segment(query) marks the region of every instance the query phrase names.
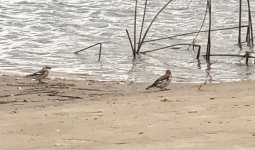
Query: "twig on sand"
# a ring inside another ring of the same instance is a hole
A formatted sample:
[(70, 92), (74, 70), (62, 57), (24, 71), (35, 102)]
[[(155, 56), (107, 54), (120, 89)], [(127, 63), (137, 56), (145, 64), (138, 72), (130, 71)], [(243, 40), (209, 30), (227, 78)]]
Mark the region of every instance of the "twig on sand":
[(210, 65), (212, 64), (208, 63), (207, 65), (206, 74), (206, 79), (202, 85), (201, 83), (198, 87), (198, 90), (201, 90), (203, 86), (205, 86), (208, 82), (211, 83), (212, 81), (212, 77), (210, 73), (211, 66)]
[(200, 89), (207, 84), (208, 79), (206, 79), (204, 83), (199, 85), (198, 90), (202, 90)]

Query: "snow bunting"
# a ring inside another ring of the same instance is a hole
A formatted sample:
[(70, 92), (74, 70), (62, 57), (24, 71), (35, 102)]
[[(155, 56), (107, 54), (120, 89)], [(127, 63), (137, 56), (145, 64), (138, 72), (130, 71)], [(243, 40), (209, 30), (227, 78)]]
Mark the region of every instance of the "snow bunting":
[(27, 75), (27, 77), (31, 77), (31, 78), (39, 81), (39, 83), (45, 83), (42, 81), (41, 80), (46, 78), (47, 77), (49, 73), (49, 69), (50, 69), (52, 68), (48, 66), (44, 66), (42, 69), (32, 74)]
[(162, 90), (166, 90), (165, 86), (166, 87), (170, 84), (172, 77), (171, 72), (170, 70), (166, 70), (165, 74), (163, 75), (159, 78), (151, 85), (146, 88), (146, 90), (151, 89), (149, 88), (155, 87), (160, 88)]

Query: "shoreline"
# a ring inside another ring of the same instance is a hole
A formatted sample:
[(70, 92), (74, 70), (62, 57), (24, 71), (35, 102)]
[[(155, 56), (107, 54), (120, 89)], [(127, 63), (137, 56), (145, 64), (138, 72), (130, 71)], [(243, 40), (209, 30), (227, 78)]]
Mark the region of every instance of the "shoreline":
[[(71, 74), (67, 73), (63, 75), (62, 72), (53, 72), (51, 71), (48, 78), (52, 80), (56, 79), (71, 80), (80, 80), (84, 81), (91, 80), (95, 81), (112, 82), (129, 82), (142, 83), (146, 83), (148, 84), (152, 82), (165, 72), (163, 70), (162, 73), (161, 73), (150, 75), (143, 77), (143, 79), (138, 79), (143, 75), (141, 74), (140, 74), (135, 77), (117, 78), (101, 77), (97, 77), (97, 75), (92, 75), (85, 73), (81, 73)], [(201, 78), (201, 80), (197, 80), (191, 79), (190, 81), (187, 77), (185, 78), (180, 77), (182, 76), (177, 76), (173, 75), (172, 83), (179, 84), (200, 84), (204, 83), (207, 78), (206, 75), (202, 75), (197, 78)], [(252, 78), (234, 78), (230, 77), (221, 79), (218, 77), (212, 78), (212, 84), (223, 83), (236, 82), (248, 80), (255, 80)], [(30, 72), (23, 73), (25, 72), (9, 72), (3, 71), (5, 72), (0, 72), (0, 76), (21, 76), (19, 77), (29, 74), (29, 73)], [(33, 70), (30, 73), (34, 72), (39, 70)]]
[(201, 90), (197, 90), (200, 84), (185, 84), (173, 83), (169, 86), (170, 90), (162, 91), (154, 89), (148, 91), (144, 90), (148, 83), (136, 83), (130, 84), (130, 82), (96, 81), (91, 80), (87, 81), (59, 79), (45, 79), (46, 84), (39, 84), (35, 81), (18, 76), (0, 76), (0, 140), (1, 138), (0, 147), (5, 150), (49, 149), (52, 150), (58, 149), (65, 150), (74, 149), (81, 150), (85, 149), (94, 150), (114, 150), (121, 149), (125, 150), (134, 149), (171, 149), (182, 150), (187, 149), (192, 150), (217, 149), (221, 150), (230, 149), (242, 149), (251, 150), (255, 148), (255, 129), (254, 125), (255, 121), (255, 103), (254, 99), (255, 95), (255, 81), (250, 80), (234, 82), (209, 84), (203, 86)]

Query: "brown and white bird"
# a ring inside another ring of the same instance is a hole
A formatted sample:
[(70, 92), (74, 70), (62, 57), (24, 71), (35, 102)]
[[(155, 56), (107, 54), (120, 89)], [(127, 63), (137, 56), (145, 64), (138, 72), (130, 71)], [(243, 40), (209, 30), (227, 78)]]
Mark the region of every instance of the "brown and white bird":
[(166, 87), (170, 84), (172, 77), (171, 72), (170, 70), (166, 70), (165, 74), (160, 77), (151, 85), (146, 88), (146, 90), (151, 89), (149, 88), (155, 87), (160, 88), (162, 90), (166, 90)]
[(48, 66), (44, 66), (42, 69), (32, 74), (27, 75), (27, 77), (31, 77), (31, 78), (39, 81), (39, 83), (45, 83), (41, 80), (44, 79), (48, 76), (49, 72), (49, 68), (50, 69), (52, 68)]

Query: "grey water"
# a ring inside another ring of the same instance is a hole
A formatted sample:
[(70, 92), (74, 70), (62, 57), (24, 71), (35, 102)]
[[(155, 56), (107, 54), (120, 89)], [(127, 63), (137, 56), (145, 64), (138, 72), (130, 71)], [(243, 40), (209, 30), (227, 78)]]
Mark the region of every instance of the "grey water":
[[(248, 67), (244, 64), (244, 60), (238, 57), (211, 57), (211, 62), (208, 64), (202, 56), (198, 61), (196, 58), (196, 52), (186, 46), (181, 46), (174, 49), (169, 48), (144, 55), (140, 55), (138, 59), (134, 61), (128, 39), (125, 30), (128, 29), (133, 39), (134, 9), (135, 1), (111, 0), (46, 0), (42, 1), (36, 0), (1, 0), (0, 7), (0, 74), (17, 74), (24, 75), (35, 71), (46, 65), (52, 66), (51, 76), (79, 79), (112, 80), (124, 80), (140, 82), (149, 82), (155, 79), (159, 75), (163, 73), (165, 69), (171, 69), (173, 76), (173, 82), (180, 82), (191, 83), (204, 82), (209, 74), (214, 82), (224, 82), (250, 79), (254, 79), (255, 70), (252, 59)], [(148, 40), (160, 38), (199, 30), (204, 16), (206, 5), (206, 0), (174, 0), (170, 4), (159, 16), (152, 26), (146, 38)], [(238, 26), (239, 0), (212, 1), (212, 29)], [(211, 54), (243, 54), (247, 51), (254, 51), (244, 45), (242, 52), (237, 45), (238, 29), (212, 32), (212, 43)], [(183, 36), (144, 44), (142, 51), (149, 50), (180, 43), (191, 43), (196, 34)], [(144, 25), (146, 29), (152, 19), (160, 9), (168, 0), (148, 0), (147, 12)], [(102, 54), (101, 61), (97, 61), (98, 57), (99, 47), (97, 46), (75, 55), (74, 52), (96, 43), (102, 43)], [(201, 33), (196, 40), (196, 43), (202, 45), (201, 53), (205, 55), (207, 39), (207, 33)], [(139, 0), (138, 19), (138, 34), (140, 29), (144, 4), (144, 0)], [(243, 1), (243, 25), (247, 25), (247, 4)], [(255, 2), (251, 1), (252, 13), (254, 17), (255, 14)], [(246, 29), (242, 29), (242, 39), (244, 42), (246, 34)], [(208, 19), (204, 25), (203, 30), (208, 30)]]

